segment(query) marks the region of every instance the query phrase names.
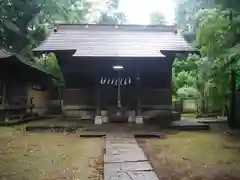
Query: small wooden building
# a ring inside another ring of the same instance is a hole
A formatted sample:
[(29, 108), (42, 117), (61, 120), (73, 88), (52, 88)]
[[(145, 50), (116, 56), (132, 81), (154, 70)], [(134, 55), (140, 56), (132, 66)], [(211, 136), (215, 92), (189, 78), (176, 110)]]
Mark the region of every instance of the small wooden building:
[(41, 68), (36, 66), (36, 64), (20, 55), (15, 54), (6, 49), (0, 48), (0, 115), (1, 113), (0, 121), (9, 121), (13, 119), (21, 119), (28, 115), (38, 114), (39, 115), (46, 113), (47, 109), (47, 105), (49, 101), (48, 92), (49, 87), (51, 83), (52, 76)]
[(35, 51), (45, 52), (54, 52), (57, 56), (58, 61), (64, 76), (66, 86), (63, 92), (63, 109), (67, 117), (75, 117), (83, 119), (95, 119), (95, 123), (99, 123), (118, 120), (131, 122), (142, 123), (147, 111), (160, 111), (171, 116), (172, 108), (172, 65), (176, 54), (196, 51), (177, 33), (173, 26), (151, 26), (129, 25), (87, 25), (58, 25), (54, 28), (49, 36)]

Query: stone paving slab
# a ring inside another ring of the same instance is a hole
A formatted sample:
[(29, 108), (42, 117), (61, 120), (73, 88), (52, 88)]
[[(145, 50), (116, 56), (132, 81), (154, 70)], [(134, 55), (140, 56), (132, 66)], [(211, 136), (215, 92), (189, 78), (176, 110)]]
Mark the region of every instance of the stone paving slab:
[(132, 180), (130, 176), (124, 172), (116, 172), (118, 173), (114, 172), (116, 173), (112, 172), (114, 173), (109, 174), (111, 173), (108, 174), (104, 173), (104, 180)]
[(131, 151), (135, 153), (134, 154), (130, 152), (126, 153), (123, 153), (119, 152), (122, 153), (117, 155), (111, 156), (105, 156), (104, 159), (105, 157), (105, 162), (108, 163), (113, 163), (132, 162), (141, 161), (145, 161), (147, 160), (145, 156), (142, 155), (142, 153)]
[(171, 126), (174, 128), (182, 130), (207, 130), (209, 129), (209, 125), (208, 124), (200, 123), (195, 121), (187, 120), (183, 120), (179, 121), (173, 121)]
[(142, 149), (138, 145), (136, 141), (133, 136), (125, 135), (124, 136), (118, 135), (106, 135), (105, 145), (104, 166), (104, 180), (159, 180), (155, 173), (152, 167), (148, 161)]
[(106, 151), (104, 159), (105, 161), (105, 163), (114, 163), (128, 162), (145, 161), (147, 160), (145, 155), (141, 148), (140, 149), (135, 139), (133, 138), (107, 138), (105, 143), (105, 147)]
[(131, 138), (129, 139), (134, 138), (134, 135), (133, 134), (125, 133), (115, 133), (113, 134), (107, 134), (106, 138), (107, 137), (109, 139), (122, 139)]
[(105, 164), (105, 170), (103, 170), (107, 173), (108, 172), (119, 172), (123, 171), (121, 172), (130, 171), (153, 171), (153, 169), (151, 165), (147, 162), (128, 162), (126, 163), (115, 163)]
[(158, 180), (158, 178), (155, 173), (154, 171), (131, 171), (133, 172), (128, 172), (128, 175), (132, 178), (130, 179), (137, 180)]
[(136, 141), (133, 136), (133, 138), (111, 138), (107, 137), (106, 140), (106, 144), (105, 142), (106, 145), (119, 144), (134, 144), (134, 145), (138, 143)]
[(152, 171), (135, 171), (133, 172), (114, 172), (110, 174), (110, 173), (108, 174), (104, 174), (104, 180), (158, 180), (158, 178), (154, 172)]
[(106, 148), (106, 153), (104, 159), (105, 159), (105, 163), (116, 163), (127, 162), (146, 161), (147, 159), (143, 152), (140, 148), (136, 148), (136, 147), (125, 145), (127, 146), (122, 145), (120, 146), (115, 146), (111, 148)]

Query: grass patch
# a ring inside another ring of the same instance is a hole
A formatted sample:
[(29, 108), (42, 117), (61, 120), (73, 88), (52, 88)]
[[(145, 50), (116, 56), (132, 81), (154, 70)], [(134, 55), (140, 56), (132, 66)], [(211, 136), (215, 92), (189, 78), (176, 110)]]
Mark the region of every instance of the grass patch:
[[(188, 159), (189, 161), (194, 160), (204, 165), (215, 165), (219, 163), (227, 163), (228, 165), (234, 163), (238, 163), (240, 166), (240, 158), (239, 154), (240, 146), (240, 141), (226, 136), (221, 136), (217, 134), (213, 134), (205, 132), (181, 132), (176, 135), (170, 135), (167, 140), (157, 141), (158, 140), (152, 141), (154, 147), (160, 152), (159, 156), (170, 156), (173, 160), (177, 161), (181, 161), (184, 159)], [(203, 157), (204, 154), (204, 159)]]
[(33, 180), (44, 179), (48, 180), (63, 179), (87, 179), (91, 178), (96, 180), (101, 179), (101, 173), (103, 150), (103, 140), (99, 138), (89, 139), (78, 138), (76, 134), (62, 133), (28, 133), (14, 130), (13, 128), (0, 128), (0, 162), (1, 166), (0, 171), (0, 177), (10, 180), (16, 180), (20, 179)]
[(224, 134), (213, 133), (207, 132), (181, 132), (175, 135), (169, 135), (168, 139), (162, 140), (145, 140), (145, 145), (142, 145), (146, 153), (152, 161), (153, 165), (164, 179), (193, 180), (234, 180), (240, 179), (239, 166), (240, 168), (240, 139)]

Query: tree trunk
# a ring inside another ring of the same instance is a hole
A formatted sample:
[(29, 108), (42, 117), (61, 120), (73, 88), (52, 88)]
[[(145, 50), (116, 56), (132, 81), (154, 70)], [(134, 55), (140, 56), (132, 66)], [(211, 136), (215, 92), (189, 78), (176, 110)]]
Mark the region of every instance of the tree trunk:
[(225, 103), (224, 108), (225, 112), (224, 110), (224, 116), (229, 117), (229, 111), (227, 103)]
[(228, 123), (230, 128), (232, 129), (237, 128), (236, 117), (236, 102), (235, 104), (236, 98), (236, 72), (237, 71), (233, 70), (231, 72), (231, 96), (230, 109), (230, 113), (228, 117)]

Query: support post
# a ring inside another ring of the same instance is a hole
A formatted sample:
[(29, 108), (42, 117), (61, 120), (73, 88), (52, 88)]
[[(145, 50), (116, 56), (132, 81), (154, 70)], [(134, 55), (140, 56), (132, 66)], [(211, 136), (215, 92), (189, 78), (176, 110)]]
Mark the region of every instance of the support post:
[(138, 70), (136, 77), (136, 89), (137, 103), (137, 110), (136, 113), (138, 117), (141, 113), (141, 102), (140, 97), (141, 99), (140, 94), (140, 75)]
[[(8, 104), (7, 99), (7, 88), (8, 84), (7, 86), (7, 81), (3, 83), (3, 87), (2, 92), (3, 90), (2, 97), (2, 104), (5, 109), (8, 105), (7, 102)], [(5, 122), (8, 122), (9, 120), (8, 116), (9, 118), (9, 113), (10, 112), (6, 111), (4, 113), (4, 118)]]
[(100, 97), (101, 99), (100, 94), (100, 89), (101, 91), (100, 87), (100, 83), (99, 76), (97, 76), (96, 81), (96, 113), (95, 120), (95, 124), (102, 124), (102, 120), (100, 106)]
[(117, 100), (117, 107), (120, 108), (122, 107), (121, 102), (121, 91), (120, 78), (120, 72), (118, 71), (117, 87), (118, 88), (117, 91), (118, 95)]
[(6, 95), (7, 89), (6, 90), (7, 86), (5, 82), (1, 85), (3, 86), (2, 89), (3, 87), (2, 92), (2, 104), (5, 108), (5, 104), (7, 103), (6, 99)]
[[(100, 113), (100, 97), (101, 99), (100, 94), (100, 82), (97, 82), (96, 91), (96, 115), (98, 116), (102, 115)], [(97, 79), (99, 80), (98, 77)]]
[(136, 120), (136, 124), (143, 124), (143, 117), (141, 115), (141, 99), (140, 86), (141, 80), (139, 71), (139, 67), (137, 70), (136, 77), (136, 89), (137, 93), (136, 91), (137, 99), (137, 106), (136, 115), (137, 113)]

